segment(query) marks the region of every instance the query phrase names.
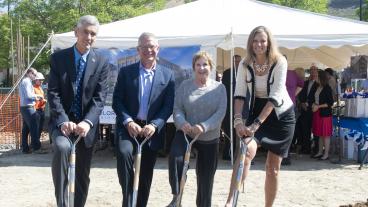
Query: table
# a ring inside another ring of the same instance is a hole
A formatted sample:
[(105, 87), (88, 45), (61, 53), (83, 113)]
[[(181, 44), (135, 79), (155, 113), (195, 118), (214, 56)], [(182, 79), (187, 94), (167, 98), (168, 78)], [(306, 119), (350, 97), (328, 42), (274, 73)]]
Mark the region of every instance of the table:
[[(340, 127), (342, 128), (346, 128), (357, 131), (363, 133), (364, 136), (368, 135), (368, 118), (361, 118), (345, 117), (341, 116), (340, 119)], [(359, 169), (361, 169), (363, 165), (366, 161), (368, 158), (368, 150), (366, 150), (364, 154), (363, 158), (361, 161)], [(333, 125), (336, 126), (337, 126), (337, 118), (335, 115), (333, 118)]]

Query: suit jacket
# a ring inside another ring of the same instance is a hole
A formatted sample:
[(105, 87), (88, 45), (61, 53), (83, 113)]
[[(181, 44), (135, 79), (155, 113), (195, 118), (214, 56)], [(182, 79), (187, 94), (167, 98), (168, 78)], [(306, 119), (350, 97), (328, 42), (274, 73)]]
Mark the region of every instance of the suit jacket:
[(313, 84), (311, 88), (309, 94), (308, 91), (309, 80), (308, 80), (306, 81), (305, 81), (304, 85), (301, 91), (298, 95), (298, 98), (301, 103), (308, 103), (308, 110), (312, 111), (311, 110), (311, 107), (314, 101), (314, 95), (316, 90), (317, 90), (318, 85), (315, 81)]
[[(76, 68), (74, 58), (74, 49), (72, 47), (57, 52), (51, 55), (50, 60), (50, 68), (48, 88), (48, 98), (50, 109), (50, 119), (49, 128), (51, 132), (60, 126), (61, 123), (69, 121), (71, 118), (70, 113), (73, 100), (76, 93), (76, 89), (75, 85), (76, 79)], [(107, 84), (106, 82), (109, 69), (109, 64), (106, 58), (92, 49), (91, 50), (88, 56), (86, 68), (83, 81), (82, 110), (82, 120), (86, 119), (91, 121), (93, 125), (85, 138), (85, 147), (92, 147), (98, 135), (99, 116), (103, 108), (105, 101), (107, 90)]]
[[(157, 126), (157, 130), (148, 143), (148, 144), (152, 150), (158, 150), (163, 146), (164, 136), (164, 130), (161, 130), (172, 113), (173, 109), (175, 90), (175, 83), (174, 76), (171, 70), (164, 67), (160, 67), (160, 65), (156, 65), (148, 106), (147, 123), (152, 123)], [(140, 62), (135, 64), (121, 68), (118, 76), (113, 95), (113, 102), (112, 107), (116, 115), (116, 126), (119, 137), (121, 136), (128, 140), (129, 134), (123, 123), (127, 118), (136, 119), (139, 109), (140, 104), (139, 87), (139, 66)]]
[[(319, 109), (320, 113), (320, 116), (325, 117), (332, 116), (332, 106), (334, 102), (333, 97), (333, 92), (330, 86), (329, 85), (325, 85), (327, 86), (324, 86), (319, 95), (319, 105), (326, 104), (329, 106), (327, 107), (321, 108)], [(315, 96), (313, 96), (313, 104), (315, 101)]]

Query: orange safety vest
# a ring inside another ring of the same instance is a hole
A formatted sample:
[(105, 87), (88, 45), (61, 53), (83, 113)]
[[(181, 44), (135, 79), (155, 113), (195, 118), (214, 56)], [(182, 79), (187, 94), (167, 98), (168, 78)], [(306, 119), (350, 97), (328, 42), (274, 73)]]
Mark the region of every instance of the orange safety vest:
[[(46, 100), (44, 99), (40, 100), (37, 100), (35, 104), (35, 108), (36, 110), (39, 109), (43, 109), (43, 111), (46, 105)], [(44, 92), (41, 86), (38, 86), (34, 85), (34, 91), (36, 95), (41, 96), (44, 98), (45, 98), (44, 96)]]

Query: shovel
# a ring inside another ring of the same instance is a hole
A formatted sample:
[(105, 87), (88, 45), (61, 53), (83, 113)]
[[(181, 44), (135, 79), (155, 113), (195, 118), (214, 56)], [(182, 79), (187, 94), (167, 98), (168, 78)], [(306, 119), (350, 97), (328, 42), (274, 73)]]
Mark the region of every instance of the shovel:
[(239, 164), (236, 175), (236, 180), (235, 185), (236, 187), (233, 193), (233, 201), (232, 206), (235, 207), (237, 206), (237, 203), (239, 194), (243, 181), (242, 176), (243, 178), (244, 165), (247, 149), (247, 145), (245, 142), (245, 138), (241, 139), (240, 140), (240, 151)]
[(74, 207), (75, 186), (75, 175), (76, 157), (76, 146), (80, 140), (81, 140), (82, 136), (78, 136), (74, 143), (68, 138), (72, 145), (71, 152), (69, 159), (68, 176), (68, 207)]
[(133, 138), (137, 144), (137, 153), (135, 158), (134, 165), (135, 170), (134, 173), (133, 192), (133, 199), (132, 206), (135, 207), (136, 207), (137, 203), (138, 190), (139, 184), (139, 179), (141, 162), (142, 148), (144, 144), (148, 141), (149, 137), (146, 137), (140, 144), (138, 141), (135, 136)]
[(187, 144), (184, 160), (183, 167), (182, 176), (180, 182), (180, 189), (176, 205), (178, 207), (180, 207), (185, 184), (186, 183), (187, 171), (189, 167), (189, 163), (190, 159), (191, 149), (194, 142), (198, 139), (199, 135), (199, 134), (195, 136), (195, 137), (189, 144), (189, 142), (185, 133), (184, 132), (184, 137)]

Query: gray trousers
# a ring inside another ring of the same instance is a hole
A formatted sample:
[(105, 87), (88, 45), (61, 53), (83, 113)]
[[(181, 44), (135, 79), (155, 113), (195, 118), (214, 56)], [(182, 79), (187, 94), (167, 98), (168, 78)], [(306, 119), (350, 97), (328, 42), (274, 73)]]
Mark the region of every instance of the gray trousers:
[[(71, 150), (72, 143), (63, 135), (59, 129), (56, 129), (52, 131), (53, 148), (54, 152), (52, 163), (52, 173), (53, 181), (55, 189), (55, 195), (58, 207), (63, 207), (67, 206), (67, 198), (68, 192), (67, 185), (68, 181), (67, 172), (68, 174), (69, 157)], [(75, 192), (74, 205), (77, 207), (82, 207), (85, 205), (88, 193), (88, 189), (90, 181), (89, 175), (90, 171), (91, 162), (93, 147), (89, 148), (85, 147), (83, 138), (77, 145), (76, 150), (76, 159), (75, 188)]]
[[(196, 205), (199, 207), (211, 207), (211, 201), (213, 185), (214, 177), (217, 167), (218, 159), (217, 155), (218, 151), (218, 139), (215, 140), (207, 143), (207, 142), (196, 141), (193, 145), (192, 149), (194, 148), (198, 150), (196, 166), (197, 186), (197, 192)], [(173, 196), (179, 194), (180, 182), (182, 175), (183, 166), (184, 160), (184, 156), (186, 149), (187, 145), (182, 131), (177, 131), (174, 139), (172, 143), (169, 158), (169, 180)]]

